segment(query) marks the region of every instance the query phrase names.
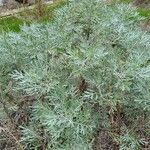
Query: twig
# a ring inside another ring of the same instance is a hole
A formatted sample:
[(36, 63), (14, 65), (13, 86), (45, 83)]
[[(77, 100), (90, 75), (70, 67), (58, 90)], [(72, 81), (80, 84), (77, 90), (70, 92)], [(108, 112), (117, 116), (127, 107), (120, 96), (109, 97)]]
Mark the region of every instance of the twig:
[(5, 130), (16, 142), (20, 148), (20, 150), (24, 150), (24, 149), (22, 145), (19, 141), (8, 128), (6, 125), (3, 125)]

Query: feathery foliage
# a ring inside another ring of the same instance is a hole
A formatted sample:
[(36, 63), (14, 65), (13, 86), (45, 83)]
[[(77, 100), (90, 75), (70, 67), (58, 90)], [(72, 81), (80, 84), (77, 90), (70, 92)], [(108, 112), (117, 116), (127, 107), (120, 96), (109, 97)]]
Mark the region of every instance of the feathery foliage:
[[(23, 26), (20, 33), (9, 33), (0, 36), (0, 52), (1, 56), (0, 63), (0, 72), (2, 87), (3, 90), (8, 80), (13, 80), (13, 90), (18, 94), (27, 95), (35, 98), (28, 110), (30, 117), (26, 125), (21, 125), (22, 136), (21, 141), (24, 145), (26, 149), (36, 150), (41, 148), (57, 150), (83, 150), (94, 149), (95, 140), (94, 136), (97, 129), (109, 131), (109, 136), (114, 140), (114, 150), (118, 149), (123, 150), (138, 150), (146, 143), (146, 139), (149, 135), (149, 124), (147, 121), (143, 132), (139, 127), (139, 120), (144, 117), (144, 121), (149, 120), (150, 112), (150, 104), (149, 100), (150, 96), (150, 33), (143, 31), (140, 27), (140, 22), (145, 19), (137, 13), (135, 8), (130, 5), (122, 4), (116, 4), (110, 5), (106, 2), (101, 0), (71, 0), (68, 4), (55, 11), (55, 20), (45, 25), (33, 24), (29, 27)], [(17, 106), (22, 102), (18, 99)]]

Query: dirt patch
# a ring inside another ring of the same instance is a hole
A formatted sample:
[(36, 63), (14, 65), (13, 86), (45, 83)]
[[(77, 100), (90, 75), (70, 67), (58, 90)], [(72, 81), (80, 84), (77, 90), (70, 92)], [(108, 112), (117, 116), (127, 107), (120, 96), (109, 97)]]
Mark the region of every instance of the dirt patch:
[[(10, 10), (21, 8), (30, 6), (34, 4), (35, 4), (35, 0), (28, 0), (28, 2), (26, 3), (22, 3), (18, 1), (20, 0), (3, 0), (3, 5), (0, 5), (0, 14), (3, 13), (4, 13)], [(43, 0), (43, 2), (49, 2), (53, 0), (51, 0)]]
[(23, 4), (18, 2), (14, 0), (7, 0), (3, 1), (3, 6), (0, 6), (0, 13), (3, 13), (13, 9), (15, 9), (29, 5), (31, 5), (35, 3), (33, 2), (35, 1), (31, 0), (29, 4)]
[(99, 130), (97, 133), (94, 143), (94, 148), (93, 146), (94, 150), (114, 150), (114, 146), (112, 138), (111, 139), (110, 135), (108, 131), (105, 131)]
[(146, 8), (150, 8), (150, 0), (134, 0), (134, 5), (135, 5), (139, 7)]
[(150, 32), (150, 17), (149, 19), (145, 21), (142, 27), (143, 30), (146, 31)]

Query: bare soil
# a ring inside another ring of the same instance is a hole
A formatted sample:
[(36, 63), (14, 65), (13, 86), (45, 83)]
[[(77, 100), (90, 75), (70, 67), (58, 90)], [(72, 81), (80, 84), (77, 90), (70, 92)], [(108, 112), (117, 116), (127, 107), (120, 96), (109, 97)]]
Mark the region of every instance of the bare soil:
[(139, 6), (137, 7), (150, 8), (150, 0), (134, 0), (134, 5)]
[[(4, 13), (10, 10), (17, 9), (23, 7), (31, 6), (31, 5), (35, 4), (35, 0), (28, 0), (28, 2), (24, 4), (22, 3), (17, 2), (19, 1), (11, 0), (4, 0), (4, 2), (3, 6), (0, 6), (0, 14), (3, 13)], [(51, 1), (53, 0), (42, 0), (45, 2)]]

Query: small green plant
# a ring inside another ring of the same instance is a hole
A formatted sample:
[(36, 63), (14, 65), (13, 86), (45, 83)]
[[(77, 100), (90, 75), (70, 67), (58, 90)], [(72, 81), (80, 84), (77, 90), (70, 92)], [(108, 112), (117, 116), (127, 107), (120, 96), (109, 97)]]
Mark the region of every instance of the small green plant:
[(0, 21), (0, 32), (5, 31), (10, 31), (19, 32), (20, 30), (20, 26), (24, 24), (25, 22), (22, 20), (15, 17), (9, 16), (10, 17), (1, 18)]

